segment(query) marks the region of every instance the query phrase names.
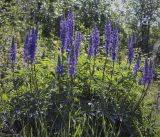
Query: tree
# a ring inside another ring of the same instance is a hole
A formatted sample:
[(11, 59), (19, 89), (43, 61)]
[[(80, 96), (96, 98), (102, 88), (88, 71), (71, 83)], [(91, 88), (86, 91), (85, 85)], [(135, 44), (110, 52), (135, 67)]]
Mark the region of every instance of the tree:
[(155, 22), (158, 22), (158, 20), (157, 20), (159, 15), (158, 15), (160, 8), (160, 1), (158, 0), (132, 0), (133, 7), (134, 13), (138, 21), (138, 22), (140, 29), (141, 43), (140, 41), (142, 51), (148, 53), (150, 48), (149, 49), (150, 33), (151, 26), (153, 26)]

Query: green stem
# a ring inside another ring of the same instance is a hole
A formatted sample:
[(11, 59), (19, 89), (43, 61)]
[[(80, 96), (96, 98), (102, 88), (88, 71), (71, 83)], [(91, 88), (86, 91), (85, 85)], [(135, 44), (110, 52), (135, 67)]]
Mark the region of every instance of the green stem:
[(138, 102), (135, 107), (134, 106), (133, 112), (135, 112), (143, 101), (147, 93), (149, 87), (149, 83), (146, 88), (145, 90), (145, 84), (143, 90), (141, 91), (143, 91), (140, 98), (139, 98)]
[(114, 62), (113, 60), (113, 65), (111, 75), (111, 79), (112, 81), (112, 77), (114, 73)]
[(103, 70), (102, 82), (104, 79), (105, 72), (107, 61), (107, 57), (106, 55), (104, 67)]
[(131, 64), (129, 62), (129, 68), (128, 68), (130, 72), (131, 68)]
[(74, 83), (74, 78), (72, 76), (70, 83), (71, 81), (70, 88), (71, 86), (71, 90), (70, 95), (73, 95), (73, 91)]
[(36, 69), (36, 65), (34, 63), (33, 67), (34, 79), (35, 87), (36, 91), (39, 91), (38, 86), (37, 75), (36, 71), (37, 73)]
[(93, 76), (95, 71), (96, 59), (96, 57), (94, 57), (94, 61), (92, 73), (91, 75)]
[[(30, 92), (32, 92), (32, 74), (29, 74), (29, 81), (30, 88)], [(31, 66), (30, 68), (30, 63), (28, 61), (28, 67), (30, 71), (29, 73), (32, 71)]]

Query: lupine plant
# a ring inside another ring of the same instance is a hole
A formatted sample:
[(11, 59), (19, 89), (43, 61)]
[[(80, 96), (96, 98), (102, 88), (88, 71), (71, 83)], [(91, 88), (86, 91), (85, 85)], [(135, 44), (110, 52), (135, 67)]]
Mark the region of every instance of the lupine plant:
[(112, 43), (110, 49), (110, 55), (112, 59), (113, 63), (115, 61), (118, 55), (116, 54), (118, 54), (119, 44), (119, 33), (117, 29), (118, 28), (113, 28), (112, 33), (112, 38), (111, 39)]
[(90, 36), (90, 46), (88, 51), (88, 55), (91, 56), (95, 57), (98, 52), (99, 52), (100, 44), (100, 34), (98, 29), (95, 25), (93, 29), (93, 30)]
[(134, 49), (135, 39), (134, 32), (131, 37), (129, 39), (129, 46), (128, 50), (129, 48), (128, 53), (128, 63), (131, 64), (134, 58)]
[(62, 75), (64, 72), (64, 65), (63, 67), (62, 62), (60, 56), (58, 56), (58, 60), (56, 69), (56, 73), (60, 75)]
[[(59, 44), (55, 45), (57, 48), (50, 49), (48, 56), (41, 58), (40, 55), (42, 54), (36, 51), (37, 47), (43, 51), (44, 47), (41, 47), (38, 43), (38, 35), (41, 31), (34, 28), (28, 32), (24, 43), (24, 62), (22, 61), (25, 64), (27, 63), (29, 67), (23, 68), (26, 65), (19, 64), (19, 68), (16, 71), (16, 87), (9, 93), (8, 102), (5, 95), (2, 96), (3, 103), (8, 104), (3, 107), (5, 117), (10, 116), (14, 119), (20, 119), (22, 124), (23, 135), (29, 137), (50, 137), (54, 136), (65, 137), (79, 137), (83, 136), (104, 137), (116, 137), (142, 136), (149, 137), (153, 135), (156, 129), (150, 127), (155, 123), (151, 123), (150, 120), (146, 120), (146, 115), (144, 111), (145, 98), (153, 81), (153, 72), (152, 63), (149, 58), (145, 58), (144, 66), (142, 68), (144, 57), (134, 53), (136, 40), (134, 33), (129, 40), (128, 57), (124, 58), (120, 65), (116, 62), (121, 48), (120, 35), (120, 31), (117, 26), (113, 26), (111, 22), (107, 21), (104, 27), (103, 38), (97, 26), (94, 25), (88, 41), (84, 41), (86, 37), (80, 31), (76, 31), (74, 17), (74, 13), (69, 11), (66, 17), (62, 16), (60, 23), (60, 33)], [(15, 63), (16, 55), (16, 48), (14, 39), (13, 38), (11, 48), (10, 57), (11, 63)], [(134, 73), (131, 73), (130, 68), (126, 67), (126, 59)], [(19, 95), (14, 93), (15, 88)], [(84, 49), (88, 47), (88, 53)], [(8, 91), (8, 85), (2, 89), (6, 88)], [(101, 37), (104, 42), (100, 42)], [(137, 57), (135, 62), (134, 56)], [(14, 126), (8, 127), (12, 129)], [(59, 51), (55, 49), (61, 49)]]
[(109, 21), (107, 21), (105, 25), (104, 32), (104, 47), (105, 55), (108, 56), (109, 52), (109, 48), (111, 45), (111, 39), (112, 35), (110, 34), (112, 34), (112, 30), (111, 25)]
[(62, 18), (60, 22), (60, 40), (61, 52), (63, 53), (65, 50), (66, 39), (67, 29), (67, 22), (65, 18)]
[(30, 63), (34, 63), (35, 56), (37, 45), (38, 31), (38, 30), (33, 28), (33, 29), (30, 30), (27, 35), (26, 38), (24, 46), (24, 61)]
[(141, 80), (141, 84), (143, 85), (150, 84), (153, 79), (153, 71), (151, 61), (149, 61), (146, 57), (145, 62), (145, 63), (143, 71), (143, 76)]
[(138, 71), (140, 69), (141, 59), (140, 53), (137, 58), (137, 61), (133, 68), (133, 75), (136, 76)]

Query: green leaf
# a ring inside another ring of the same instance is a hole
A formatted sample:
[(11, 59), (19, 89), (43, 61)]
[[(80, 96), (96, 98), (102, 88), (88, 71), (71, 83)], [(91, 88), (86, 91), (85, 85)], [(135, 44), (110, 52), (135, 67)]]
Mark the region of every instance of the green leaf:
[(3, 93), (5, 94), (2, 94), (2, 101), (7, 101), (8, 99), (7, 94)]

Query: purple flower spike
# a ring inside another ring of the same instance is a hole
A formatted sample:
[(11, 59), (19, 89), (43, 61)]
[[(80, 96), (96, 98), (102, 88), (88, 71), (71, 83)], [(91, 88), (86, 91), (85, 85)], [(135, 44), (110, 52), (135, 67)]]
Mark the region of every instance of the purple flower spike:
[(13, 36), (12, 41), (12, 42), (10, 50), (10, 60), (12, 64), (15, 64), (16, 60), (16, 47), (15, 38)]
[(63, 53), (66, 47), (65, 48), (65, 44), (67, 33), (67, 22), (65, 18), (61, 20), (60, 25), (60, 40), (61, 52)]
[(58, 61), (56, 69), (56, 73), (60, 75), (62, 75), (64, 72), (64, 66), (62, 65), (60, 56), (58, 56)]
[(108, 55), (109, 51), (109, 48), (111, 44), (111, 28), (112, 30), (110, 23), (108, 22), (106, 22), (104, 32), (104, 50), (106, 55)]
[(82, 36), (81, 32), (77, 32), (76, 38), (74, 43), (74, 47), (76, 59), (78, 59), (79, 54), (80, 50), (80, 48), (82, 40)]
[(111, 49), (110, 53), (113, 63), (115, 61), (118, 55), (119, 43), (119, 33), (117, 29), (113, 29), (115, 30), (112, 30), (112, 39), (111, 37), (112, 43), (110, 47), (110, 51)]
[(38, 30), (33, 28), (34, 29), (30, 30), (26, 37), (25, 43), (24, 46), (24, 61), (29, 63), (33, 63), (35, 58), (35, 54), (37, 46), (38, 32)]
[(140, 55), (138, 55), (137, 61), (133, 68), (133, 75), (136, 76), (137, 72), (138, 71), (140, 67), (141, 59)]
[(74, 15), (72, 11), (69, 11), (68, 14), (68, 19), (67, 17), (68, 21), (67, 19), (68, 23), (68, 28), (69, 34), (70, 42), (72, 42), (74, 38)]
[(93, 46), (93, 33), (91, 33), (90, 38), (90, 45), (88, 51), (88, 55), (91, 56), (93, 55), (94, 46), (93, 48), (94, 44)]
[(31, 40), (30, 47), (29, 51), (30, 49), (30, 60), (32, 64), (34, 62), (35, 54), (37, 46), (37, 45), (38, 31), (36, 29), (32, 29)]
[(88, 51), (88, 55), (90, 56), (94, 56), (92, 57), (97, 56), (95, 55), (99, 52), (100, 44), (100, 34), (98, 28), (95, 26), (94, 25), (93, 31), (90, 36), (90, 46)]
[(67, 27), (66, 40), (65, 44), (66, 50), (68, 53), (71, 51), (72, 43), (74, 39), (74, 15), (72, 11), (70, 11), (68, 12), (67, 23)]
[(73, 78), (76, 73), (76, 65), (77, 61), (76, 60), (76, 56), (74, 50), (74, 46), (72, 46), (71, 51), (68, 58), (68, 72), (70, 76), (70, 78)]
[(29, 45), (30, 33), (28, 33), (25, 40), (24, 49), (24, 62), (27, 62), (29, 59), (29, 53), (28, 49)]
[(154, 73), (153, 75), (153, 70), (151, 61), (148, 61), (148, 59), (145, 59), (145, 63), (143, 72), (143, 76), (141, 80), (141, 84), (143, 85), (148, 84), (150, 84), (153, 79)]
[(129, 39), (129, 43), (128, 56), (128, 63), (131, 64), (134, 58), (134, 46), (135, 42), (134, 44), (135, 40), (134, 34), (132, 34), (132, 35)]
[(149, 67), (148, 63), (148, 59), (146, 57), (145, 62), (143, 72), (143, 76), (141, 80), (141, 84), (144, 85), (147, 83), (148, 79), (148, 71)]

